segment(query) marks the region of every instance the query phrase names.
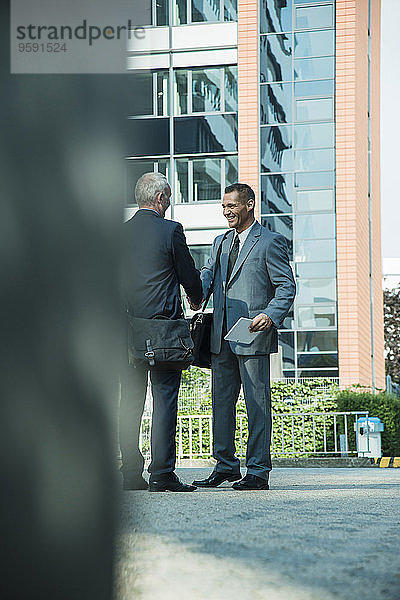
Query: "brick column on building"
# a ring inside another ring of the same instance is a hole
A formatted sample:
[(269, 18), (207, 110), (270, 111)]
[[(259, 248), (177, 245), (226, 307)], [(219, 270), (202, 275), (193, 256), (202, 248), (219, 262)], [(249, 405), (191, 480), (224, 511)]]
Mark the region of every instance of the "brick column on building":
[[(336, 0), (336, 138), (336, 201), (339, 365), (340, 385), (359, 384), (369, 386), (373, 384), (371, 336), (370, 253), (368, 182), (368, 0)], [(372, 49), (373, 60), (372, 77), (372, 195), (372, 259), (374, 334), (374, 358), (376, 387), (381, 388), (384, 384), (382, 289), (381, 280), (379, 164), (379, 10), (380, 0), (374, 0), (373, 23), (374, 39)]]
[(380, 55), (381, 33), (381, 1), (371, 0), (371, 7), (371, 183), (372, 205), (372, 252), (374, 269), (372, 273), (373, 281), (374, 322), (375, 366), (376, 387), (384, 390), (386, 386), (385, 377), (384, 340), (383, 307), (382, 271), (381, 232), (381, 202), (380, 179)]
[(256, 212), (258, 217), (260, 208), (259, 185), (259, 137), (258, 104), (259, 75), (258, 54), (259, 41), (258, 28), (258, 0), (238, 0), (238, 141), (239, 163), (239, 181), (248, 184), (254, 189), (257, 200)]

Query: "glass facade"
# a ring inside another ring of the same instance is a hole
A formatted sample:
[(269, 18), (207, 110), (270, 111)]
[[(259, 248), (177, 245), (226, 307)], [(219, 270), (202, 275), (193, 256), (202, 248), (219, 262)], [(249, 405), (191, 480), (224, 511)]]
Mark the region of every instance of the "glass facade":
[(296, 278), (297, 294), (292, 315), (285, 320), (284, 327), (279, 333), (279, 342), (282, 347), (284, 377), (338, 377), (335, 230), (334, 153), (334, 1), (287, 0), (281, 3), (274, 0), (260, 0), (260, 127), (261, 217), (263, 225), (271, 230), (282, 234), (286, 238)]

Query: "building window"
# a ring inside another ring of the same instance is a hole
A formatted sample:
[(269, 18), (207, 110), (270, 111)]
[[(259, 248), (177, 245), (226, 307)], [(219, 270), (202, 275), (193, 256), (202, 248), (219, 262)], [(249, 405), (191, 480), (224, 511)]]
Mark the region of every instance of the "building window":
[(312, 263), (316, 261), (334, 261), (336, 257), (335, 239), (327, 239), (323, 240), (295, 240), (294, 257), (295, 262), (304, 263)]
[(279, 332), (278, 338), (279, 340), (279, 344), (282, 349), (282, 365), (284, 370), (293, 369), (295, 368), (295, 357), (294, 332)]
[(293, 168), (293, 154), (292, 150), (293, 146), (293, 135), (291, 126), (270, 126), (261, 128), (261, 168), (262, 172), (272, 172), (291, 171)]
[(175, 182), (176, 202), (181, 203), (204, 202), (221, 202), (225, 187), (237, 181), (237, 156), (225, 156), (223, 157), (213, 156), (211, 157), (198, 157), (176, 159), (175, 164), (176, 181)]
[(298, 58), (324, 56), (332, 56), (334, 53), (334, 34), (333, 30), (327, 30), (325, 31), (317, 31), (297, 33), (294, 36), (294, 57)]
[(319, 278), (330, 277), (334, 278), (336, 275), (336, 262), (330, 262), (296, 263), (296, 276), (300, 278)]
[[(298, 310), (298, 327), (302, 329), (315, 329), (320, 328), (325, 329), (329, 327), (336, 327), (336, 305), (328, 305), (326, 306), (301, 306)], [(325, 262), (320, 264), (326, 264)]]
[(302, 240), (309, 239), (318, 239), (335, 238), (335, 215), (331, 213), (318, 214), (314, 213), (315, 214), (303, 214), (295, 216), (296, 239)]
[(227, 66), (223, 67), (216, 67), (193, 69), (177, 69), (174, 74), (174, 115), (183, 115), (203, 113), (206, 114), (216, 112), (237, 112), (238, 95), (237, 88), (237, 66)]
[(237, 153), (237, 148), (238, 128), (237, 115), (233, 114), (209, 114), (211, 115), (181, 117), (174, 119), (174, 153), (178, 155), (183, 155), (221, 153)]
[(290, 32), (292, 29), (292, 7), (290, 2), (274, 2), (272, 3), (268, 0), (262, 0), (260, 6), (260, 29), (261, 33), (267, 33)]
[(297, 363), (299, 368), (315, 368), (338, 367), (338, 353), (318, 353), (315, 352), (307, 354), (297, 354)]
[(261, 85), (260, 90), (260, 116), (261, 124), (283, 124), (292, 122), (292, 84), (286, 84), (276, 83), (278, 84), (265, 85)]
[(228, 22), (231, 21), (237, 21), (237, 0), (224, 0), (224, 21)]
[(129, 157), (152, 156), (160, 156), (169, 154), (170, 144), (170, 131), (168, 118), (161, 118), (141, 119), (131, 118), (126, 121), (127, 152)]
[(296, 29), (309, 29), (330, 28), (334, 26), (333, 19), (334, 14), (333, 11), (333, 5), (324, 5), (326, 6), (304, 7), (296, 7), (296, 26), (295, 24)]
[[(185, 69), (175, 69), (174, 74), (174, 116), (195, 114), (226, 113), (236, 113), (238, 104), (237, 77), (237, 66), (223, 66), (219, 67)], [(132, 75), (133, 88), (141, 92), (133, 96), (130, 116), (145, 117), (161, 117), (170, 115), (169, 86), (169, 73), (165, 70), (150, 72), (142, 72)]]
[(334, 211), (334, 195), (333, 190), (306, 190), (304, 191), (298, 191), (295, 196), (296, 210), (298, 212), (311, 212)]
[[(200, 270), (207, 264), (208, 259), (211, 255), (212, 245), (194, 245), (189, 247), (190, 252), (194, 260), (196, 268)], [(184, 310), (186, 317), (191, 317), (195, 312), (191, 310), (184, 291), (183, 288), (181, 288)], [(206, 311), (209, 312), (213, 307), (213, 299), (212, 295), (207, 304)]]
[[(296, 81), (294, 85), (294, 95), (296, 98), (298, 97), (330, 96), (333, 97), (334, 93), (334, 83), (333, 79), (325, 79), (327, 80), (303, 81)], [(320, 60), (319, 58), (314, 60)], [(333, 71), (332, 76), (333, 78)]]
[(337, 332), (332, 330), (327, 331), (304, 331), (297, 333), (297, 348), (298, 352), (337, 352)]
[(262, 217), (261, 221), (262, 225), (271, 231), (282, 235), (285, 237), (288, 248), (290, 260), (293, 260), (293, 220), (292, 216), (280, 215), (278, 216), (270, 216)]
[(139, 72), (132, 75), (133, 89), (141, 92), (134, 94), (132, 101), (132, 107), (130, 116), (156, 116), (160, 117), (169, 115), (169, 94), (168, 90), (169, 76), (168, 71), (159, 71), (155, 72)]
[(328, 98), (306, 99), (296, 99), (296, 121), (300, 122), (313, 121), (326, 121), (333, 120), (334, 111), (333, 102), (333, 97)]
[(165, 158), (165, 159), (126, 159), (126, 206), (136, 206), (135, 196), (134, 194), (136, 183), (141, 176), (148, 172), (159, 172), (165, 175), (169, 180), (169, 159)]
[(268, 36), (261, 36), (260, 47), (260, 72), (261, 82), (267, 82), (292, 81), (292, 37), (285, 35), (270, 35)]
[(316, 279), (301, 279), (303, 278), (297, 280), (297, 305), (302, 305), (323, 304), (336, 302), (336, 278)]
[(207, 22), (226, 21), (237, 21), (237, 0), (191, 0), (191, 22)]
[(194, 260), (196, 268), (200, 270), (205, 266), (211, 254), (212, 245), (199, 245), (197, 246), (190, 246), (190, 252)]
[(275, 174), (273, 175), (263, 175), (261, 178), (261, 214), (288, 213), (292, 213), (293, 195), (293, 174)]
[(221, 4), (219, 0), (192, 0), (192, 8), (191, 12), (192, 22), (215, 21), (221, 21)]
[(174, 0), (174, 24), (179, 25), (186, 24), (188, 21), (187, 0)]
[(223, 86), (221, 86), (221, 70), (217, 68), (209, 68), (205, 69), (197, 69), (192, 71), (192, 112), (194, 113), (221, 112), (221, 90)]
[(192, 23), (208, 22), (237, 21), (237, 0), (152, 0), (153, 26), (165, 26), (169, 25), (169, 9), (170, 3), (172, 3), (173, 25), (184, 25)]
[(169, 23), (169, 0), (152, 0), (153, 24), (157, 26), (167, 26)]

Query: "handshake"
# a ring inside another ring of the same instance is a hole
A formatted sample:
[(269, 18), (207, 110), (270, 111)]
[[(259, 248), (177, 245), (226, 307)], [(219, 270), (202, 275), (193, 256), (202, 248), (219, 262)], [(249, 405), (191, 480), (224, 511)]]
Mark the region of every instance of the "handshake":
[(200, 310), (204, 301), (204, 297), (201, 301), (200, 304), (196, 304), (192, 302), (192, 301), (187, 295), (186, 297), (188, 302), (191, 310), (196, 311)]

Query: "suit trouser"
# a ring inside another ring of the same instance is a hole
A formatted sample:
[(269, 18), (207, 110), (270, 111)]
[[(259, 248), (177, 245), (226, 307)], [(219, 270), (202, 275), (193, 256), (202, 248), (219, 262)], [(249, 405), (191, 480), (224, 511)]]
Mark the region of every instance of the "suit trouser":
[[(177, 418), (177, 404), (181, 375), (181, 371), (150, 371), (150, 379), (152, 388), (153, 406), (151, 433), (151, 450), (152, 460), (147, 470), (153, 475), (171, 472), (175, 469), (176, 451), (176, 445), (175, 441)], [(124, 478), (136, 477), (142, 473), (144, 465), (144, 460), (138, 446), (141, 420), (145, 402), (147, 387), (148, 370), (127, 366), (121, 377), (121, 395), (119, 429), (119, 434), (122, 459), (122, 471)]]
[(267, 480), (272, 467), (270, 449), (272, 420), (271, 416), (270, 367), (269, 355), (240, 356), (233, 353), (228, 342), (222, 339), (221, 353), (212, 355), (212, 397), (213, 419), (213, 456), (217, 460), (216, 471), (222, 473), (240, 473), (240, 463), (235, 454), (236, 405), (242, 384), (243, 388), (247, 412), (249, 434), (246, 455), (246, 462), (247, 472)]

